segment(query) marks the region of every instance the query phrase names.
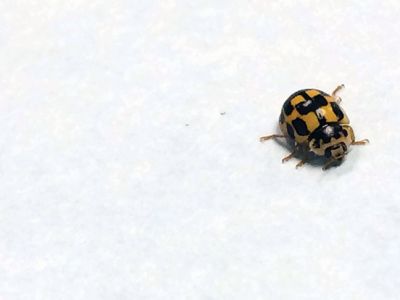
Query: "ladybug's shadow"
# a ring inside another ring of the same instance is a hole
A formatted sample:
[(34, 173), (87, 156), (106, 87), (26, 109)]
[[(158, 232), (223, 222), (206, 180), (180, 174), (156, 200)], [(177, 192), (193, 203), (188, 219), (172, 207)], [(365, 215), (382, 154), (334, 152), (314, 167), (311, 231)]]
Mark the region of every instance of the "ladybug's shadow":
[[(321, 168), (326, 164), (328, 160), (324, 157), (318, 156), (309, 150), (307, 146), (299, 146), (295, 154), (292, 159), (293, 160), (297, 159), (299, 162), (304, 159), (306, 160), (306, 164), (312, 166), (312, 167)], [(275, 142), (287, 150), (287, 155), (286, 153), (285, 157), (294, 151), (295, 147), (295, 144), (293, 140), (289, 139), (274, 139)], [(329, 167), (329, 168), (333, 167), (337, 167), (341, 165), (344, 161), (340, 161), (336, 162), (333, 162)]]

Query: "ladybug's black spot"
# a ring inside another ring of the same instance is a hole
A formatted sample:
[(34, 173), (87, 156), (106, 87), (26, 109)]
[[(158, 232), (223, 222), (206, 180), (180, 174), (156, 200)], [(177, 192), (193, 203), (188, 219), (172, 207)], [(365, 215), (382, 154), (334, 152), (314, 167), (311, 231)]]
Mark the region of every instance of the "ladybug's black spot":
[(343, 129), (343, 133), (346, 138), (348, 135), (348, 134), (347, 130)]
[(327, 105), (328, 103), (324, 96), (320, 94), (317, 95), (312, 98), (307, 94), (305, 92), (301, 94), (306, 101), (297, 104), (296, 107), (297, 111), (302, 115), (305, 115), (311, 112), (316, 110), (321, 107)]
[(287, 131), (289, 136), (293, 139), (294, 139), (295, 135), (294, 137), (294, 132), (292, 126), (289, 124), (287, 124)]
[(324, 116), (320, 116), (317, 114), (316, 114), (319, 121), (319, 125), (321, 126), (326, 125), (327, 122), (325, 117)]
[(306, 100), (312, 100), (312, 99), (306, 92), (306, 90), (303, 91), (299, 94)]
[(279, 118), (279, 121), (282, 125), (284, 122), (284, 115), (282, 111)]
[(332, 102), (331, 104), (333, 111), (338, 118), (339, 121), (343, 119), (344, 117), (344, 116), (343, 112), (339, 106), (336, 102)]
[(312, 100), (307, 100), (304, 102), (298, 103), (296, 106), (297, 111), (302, 115), (305, 115), (314, 110), (314, 106)]
[(333, 136), (336, 140), (337, 139), (341, 137), (340, 133), (342, 132), (342, 127), (336, 123), (330, 123), (322, 128), (322, 133), (324, 142), (329, 142)]
[(298, 135), (305, 136), (309, 134), (310, 133), (305, 122), (301, 119), (300, 118), (296, 118), (296, 119), (292, 121), (292, 123), (295, 129), (298, 134)]
[(335, 139), (339, 139), (341, 136), (341, 132), (343, 131), (341, 126), (335, 126), (335, 128), (334, 135)]
[(314, 103), (315, 101), (318, 105), (318, 107), (326, 106), (328, 103), (326, 99), (323, 95), (319, 94), (313, 97)]
[(328, 123), (313, 132), (308, 139), (310, 140), (314, 139), (319, 142), (325, 144), (330, 142), (333, 137), (338, 138), (340, 137), (340, 132), (342, 132), (342, 127), (336, 123)]
[(320, 146), (320, 140), (314, 140), (313, 145), (314, 148), (320, 148), (321, 144)]
[(293, 112), (294, 108), (291, 103), (291, 98), (290, 98), (284, 103), (283, 107), (284, 113), (285, 111), (286, 116), (288, 116)]

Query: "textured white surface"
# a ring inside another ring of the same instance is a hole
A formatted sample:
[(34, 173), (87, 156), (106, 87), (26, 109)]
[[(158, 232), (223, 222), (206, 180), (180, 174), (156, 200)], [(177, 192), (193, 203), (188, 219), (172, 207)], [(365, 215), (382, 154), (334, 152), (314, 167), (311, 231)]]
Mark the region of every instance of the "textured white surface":
[[(399, 299), (400, 283), (399, 119), (400, 92), (399, 1), (177, 1), (1, 0), (0, 8), (0, 300), (141, 299)], [(370, 138), (370, 146), (354, 148), (343, 165), (324, 173), (315, 165), (294, 170), (295, 160), (283, 165), (279, 161), (287, 150), (276, 143), (259, 144), (258, 137), (275, 131), (280, 108), (284, 100), (297, 89), (315, 87), (329, 92), (340, 83), (347, 84), (342, 99), (358, 138)]]

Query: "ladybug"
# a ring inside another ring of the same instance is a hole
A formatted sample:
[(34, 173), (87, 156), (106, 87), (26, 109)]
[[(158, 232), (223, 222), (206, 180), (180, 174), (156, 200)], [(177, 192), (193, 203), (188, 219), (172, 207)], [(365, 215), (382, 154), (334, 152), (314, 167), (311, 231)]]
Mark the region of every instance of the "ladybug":
[[(284, 103), (282, 109), (279, 119), (279, 126), (282, 134), (276, 134), (260, 137), (261, 142), (274, 138), (286, 138), (293, 142), (295, 146), (293, 152), (282, 159), (282, 163), (288, 161), (302, 148), (307, 150), (321, 157), (325, 157), (327, 161), (323, 168), (325, 170), (331, 165), (337, 162), (342, 162), (351, 145), (364, 145), (370, 142), (366, 139), (355, 142), (355, 136), (348, 117), (343, 109), (340, 105), (342, 99), (337, 95), (339, 91), (343, 89), (345, 85), (339, 85), (330, 95), (320, 90), (314, 89), (306, 89), (300, 90), (291, 95)], [(302, 159), (295, 167), (298, 168), (306, 163), (306, 159)]]

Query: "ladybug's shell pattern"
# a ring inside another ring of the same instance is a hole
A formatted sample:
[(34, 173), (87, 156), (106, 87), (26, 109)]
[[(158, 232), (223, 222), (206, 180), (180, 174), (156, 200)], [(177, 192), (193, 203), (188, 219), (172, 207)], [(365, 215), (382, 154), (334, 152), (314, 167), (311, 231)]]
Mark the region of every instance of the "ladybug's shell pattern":
[(290, 137), (299, 144), (307, 143), (309, 137), (314, 131), (327, 123), (349, 124), (349, 120), (343, 109), (338, 104), (335, 98), (319, 90), (313, 89), (304, 89), (292, 94), (285, 102), (283, 106), (279, 121), (281, 131), (285, 135)]

